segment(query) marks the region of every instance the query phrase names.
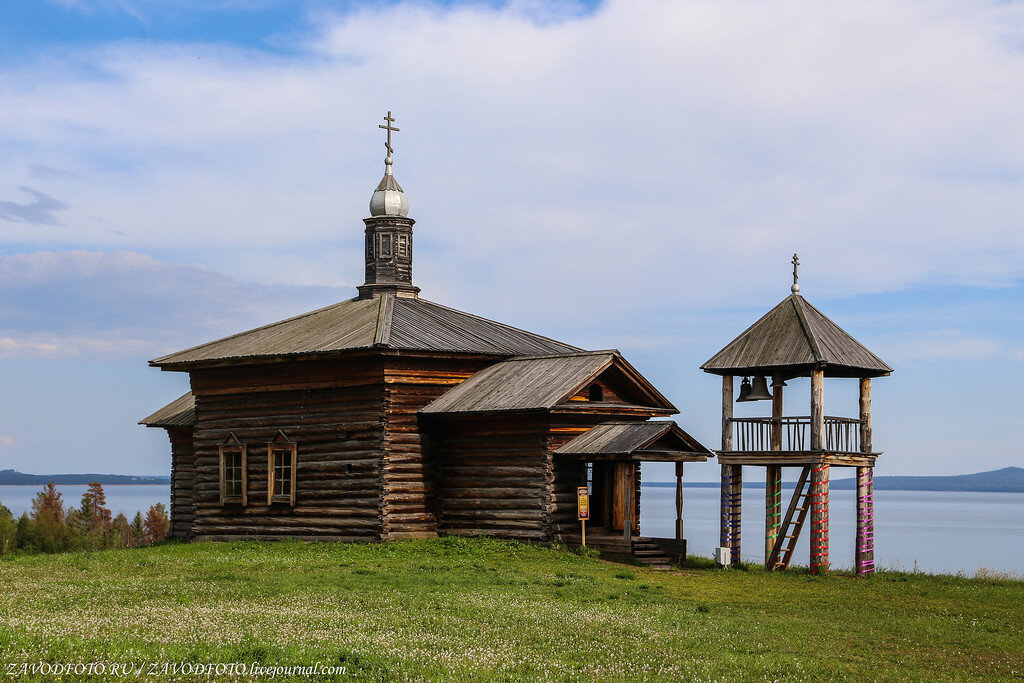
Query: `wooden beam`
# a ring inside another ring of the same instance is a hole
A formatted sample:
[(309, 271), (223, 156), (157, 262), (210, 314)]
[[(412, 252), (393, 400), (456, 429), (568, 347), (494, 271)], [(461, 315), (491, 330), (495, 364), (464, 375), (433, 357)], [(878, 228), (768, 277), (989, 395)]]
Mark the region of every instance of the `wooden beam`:
[(816, 574), (827, 573), (829, 569), (829, 465), (817, 465), (812, 470), (812, 480), (810, 496), (811, 514), (810, 561), (810, 572)]
[(676, 463), (675, 469), (676, 481), (676, 494), (675, 498), (676, 510), (676, 515), (675, 536), (676, 540), (680, 540), (684, 539), (684, 534), (682, 513), (683, 509), (683, 489), (682, 485), (683, 471), (683, 463)]
[(861, 378), (859, 389), (859, 416), (861, 421), (860, 430), (860, 439), (861, 451), (867, 453), (871, 452), (872, 448), (872, 427), (871, 406), (872, 402), (871, 393), (871, 378)]
[(811, 434), (811, 450), (823, 450), (824, 425), (824, 406), (823, 389), (824, 369), (816, 369), (811, 371), (811, 424), (810, 428)]
[(732, 421), (733, 413), (733, 390), (734, 386), (733, 377), (729, 376), (723, 376), (722, 409), (722, 451), (731, 451), (733, 447), (733, 425)]
[(730, 478), (731, 488), (729, 521), (730, 527), (731, 555), (732, 564), (739, 564), (741, 560), (741, 535), (742, 465), (732, 465)]
[(858, 576), (870, 576), (874, 574), (874, 538), (873, 515), (873, 468), (860, 466), (857, 470), (857, 490), (856, 503), (857, 525), (855, 545), (855, 569)]

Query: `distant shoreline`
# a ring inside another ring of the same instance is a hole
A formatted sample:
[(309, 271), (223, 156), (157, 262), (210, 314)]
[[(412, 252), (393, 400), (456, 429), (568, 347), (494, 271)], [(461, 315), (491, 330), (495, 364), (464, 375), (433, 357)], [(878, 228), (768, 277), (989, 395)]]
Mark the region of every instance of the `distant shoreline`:
[(97, 482), (105, 486), (112, 485), (143, 485), (166, 486), (170, 484), (170, 476), (124, 475), (91, 473), (69, 474), (51, 474), (47, 475), (25, 474), (12, 469), (0, 470), (0, 485), (9, 486), (44, 486), (51, 481), (56, 485), (86, 485)]
[[(1016, 467), (1007, 467), (1002, 469), (972, 474), (947, 476), (875, 476), (873, 485), (875, 490), (930, 491), (961, 492), (1008, 493), (1024, 493), (1024, 468)], [(830, 488), (838, 490), (851, 490), (855, 488), (855, 479), (851, 477), (830, 480)], [(688, 482), (684, 480), (682, 486), (694, 488), (719, 488), (720, 482)], [(661, 487), (674, 487), (676, 482), (642, 482), (642, 486)], [(763, 489), (766, 484), (762, 481), (750, 481), (743, 484), (744, 488)], [(793, 488), (796, 482), (788, 481), (783, 484), (784, 488)]]

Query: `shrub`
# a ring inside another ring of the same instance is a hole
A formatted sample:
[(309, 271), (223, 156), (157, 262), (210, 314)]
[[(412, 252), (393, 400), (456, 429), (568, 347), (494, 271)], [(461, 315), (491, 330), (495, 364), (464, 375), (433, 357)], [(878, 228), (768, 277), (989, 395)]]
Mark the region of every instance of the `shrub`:
[(165, 507), (161, 502), (149, 508), (144, 523), (144, 537), (147, 544), (155, 543), (165, 539), (169, 531), (170, 526)]

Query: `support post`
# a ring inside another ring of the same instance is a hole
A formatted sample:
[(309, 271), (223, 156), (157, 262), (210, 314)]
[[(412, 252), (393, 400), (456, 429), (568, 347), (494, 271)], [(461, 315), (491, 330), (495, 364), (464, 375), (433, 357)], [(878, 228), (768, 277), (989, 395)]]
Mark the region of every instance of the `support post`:
[[(777, 465), (767, 465), (766, 470), (766, 486), (765, 503), (766, 507), (765, 528), (765, 560), (767, 569), (767, 562), (777, 541), (782, 519), (781, 509), (782, 499), (782, 467)], [(772, 393), (772, 407), (771, 446), (773, 451), (781, 451), (782, 441), (781, 419), (783, 415), (783, 386), (781, 377), (775, 377), (773, 382)]]
[[(732, 467), (728, 465), (721, 465), (720, 510), (720, 548), (732, 548), (731, 531)], [(723, 376), (722, 395), (722, 432), (721, 451), (731, 451), (733, 447), (733, 394), (734, 384), (732, 376)]]
[(624, 538), (627, 542), (631, 542), (633, 533), (633, 516), (635, 479), (631, 468), (636, 467), (634, 462), (629, 462), (630, 468), (626, 470), (625, 492), (623, 510), (623, 534)]
[[(871, 576), (874, 572), (873, 484), (873, 467), (857, 467), (857, 492), (856, 503), (857, 525), (855, 555), (855, 569), (858, 576)], [(871, 410), (871, 378), (861, 378), (859, 398), (860, 438), (860, 449), (864, 454), (873, 452)]]
[(873, 449), (872, 440), (872, 420), (871, 407), (872, 403), (871, 392), (871, 378), (860, 378), (859, 404), (860, 434), (860, 450), (864, 453), (871, 453)]
[(811, 373), (811, 418), (810, 431), (811, 451), (822, 451), (824, 447), (824, 406), (823, 389), (824, 369), (814, 369)]
[(742, 465), (732, 465), (730, 477), (731, 490), (730, 501), (730, 513), (729, 517), (730, 535), (731, 559), (732, 564), (739, 564), (741, 560), (741, 514), (742, 492)]
[(814, 574), (827, 573), (829, 569), (829, 485), (830, 467), (826, 464), (817, 464), (812, 467), (812, 479), (810, 495), (811, 503), (810, 571)]
[(857, 522), (855, 568), (858, 576), (870, 576), (874, 574), (874, 541), (873, 518), (873, 467), (857, 467)]
[(684, 535), (683, 518), (682, 514), (684, 501), (683, 496), (682, 480), (683, 476), (683, 463), (678, 461), (675, 465), (676, 483), (676, 496), (675, 500), (676, 508), (676, 515), (675, 536), (676, 540), (684, 540)]

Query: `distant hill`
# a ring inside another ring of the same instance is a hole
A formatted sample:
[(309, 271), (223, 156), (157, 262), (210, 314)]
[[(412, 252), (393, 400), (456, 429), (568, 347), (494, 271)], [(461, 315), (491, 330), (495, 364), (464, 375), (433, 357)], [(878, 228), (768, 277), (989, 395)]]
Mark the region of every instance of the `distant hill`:
[(105, 485), (170, 485), (170, 476), (142, 476), (107, 474), (62, 474), (44, 475), (24, 474), (11, 469), (0, 470), (0, 485), (44, 485), (51, 481), (59, 485), (84, 485), (94, 482), (98, 482)]
[[(875, 476), (873, 487), (877, 490), (959, 491), (1024, 493), (1024, 467), (1007, 467), (1002, 469), (966, 475), (938, 476)], [(853, 489), (856, 485), (853, 477), (831, 480), (830, 487), (834, 489)], [(719, 482), (684, 482), (684, 486), (699, 488), (719, 488)], [(744, 488), (764, 488), (764, 482), (744, 482)], [(648, 482), (644, 486), (674, 486), (673, 482)], [(790, 488), (796, 485), (791, 480), (783, 485)]]

